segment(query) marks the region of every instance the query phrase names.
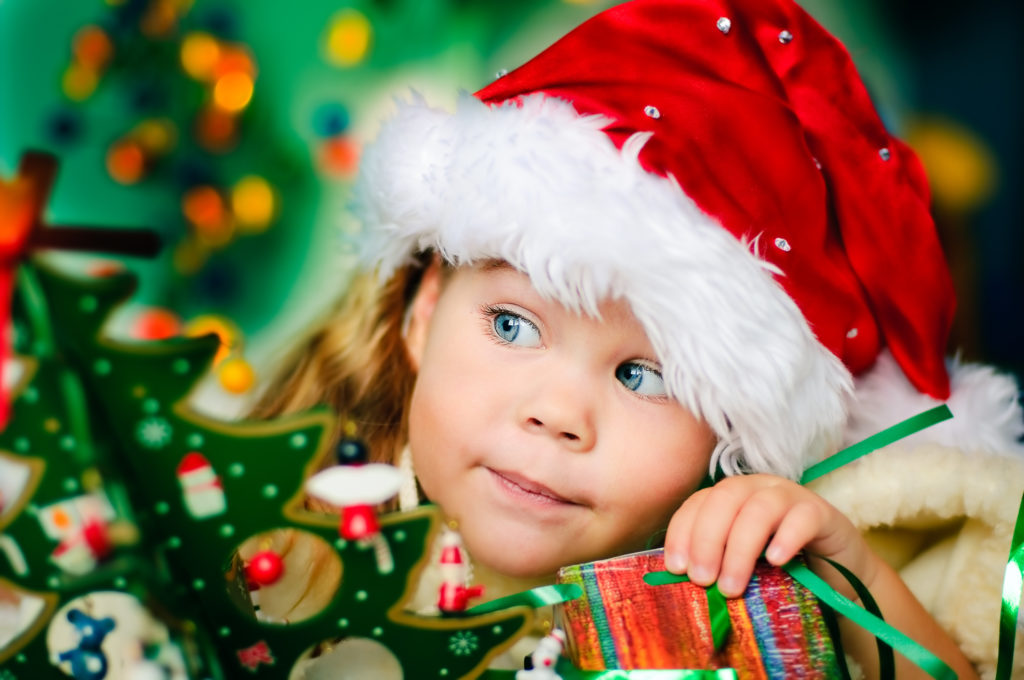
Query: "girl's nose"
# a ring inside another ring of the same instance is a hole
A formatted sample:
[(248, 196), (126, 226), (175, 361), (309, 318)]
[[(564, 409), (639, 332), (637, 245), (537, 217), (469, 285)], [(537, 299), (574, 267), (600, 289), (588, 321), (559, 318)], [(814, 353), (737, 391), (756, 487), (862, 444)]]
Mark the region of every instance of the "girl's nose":
[(532, 433), (556, 439), (559, 444), (572, 451), (585, 452), (593, 448), (596, 442), (596, 431), (592, 405), (593, 395), (590, 388), (578, 383), (574, 389), (555, 387), (549, 375), (544, 381), (545, 387), (532, 395), (524, 404), (520, 419), (523, 427)]

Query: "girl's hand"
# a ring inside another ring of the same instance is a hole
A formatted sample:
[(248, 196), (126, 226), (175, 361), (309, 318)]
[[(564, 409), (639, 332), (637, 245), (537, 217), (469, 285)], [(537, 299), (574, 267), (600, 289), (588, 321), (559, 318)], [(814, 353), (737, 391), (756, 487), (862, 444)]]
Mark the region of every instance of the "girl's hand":
[(873, 583), (877, 559), (867, 546), (859, 532), (847, 518), (821, 497), (796, 483), (777, 476), (759, 474), (730, 477), (691, 495), (674, 515), (669, 525), (665, 543), (665, 568), (674, 573), (687, 573), (694, 584), (707, 586), (717, 581), (719, 590), (729, 598), (742, 595), (751, 576), (756, 561), (764, 550), (767, 561), (775, 565), (785, 564), (803, 548), (815, 555), (829, 558), (847, 567), (865, 584)]
[[(665, 567), (671, 572), (688, 574), (692, 582), (706, 587), (717, 581), (720, 592), (733, 598), (743, 594), (762, 549), (769, 562), (778, 566), (788, 562), (800, 549), (807, 549), (809, 566), (835, 589), (854, 600), (853, 588), (833, 569), (817, 557), (826, 557), (848, 568), (871, 591), (886, 621), (937, 654), (964, 680), (979, 677), (959, 647), (912, 594), (897, 573), (872, 552), (850, 521), (821, 497), (794, 482), (774, 476), (761, 474), (726, 478), (710, 488), (700, 490), (687, 499), (671, 520), (665, 542)], [(860, 663), (866, 677), (878, 677), (879, 669), (874, 635), (844, 618), (839, 622), (844, 650)], [(900, 678), (931, 678), (926, 673), (900, 654), (896, 656), (896, 676)]]

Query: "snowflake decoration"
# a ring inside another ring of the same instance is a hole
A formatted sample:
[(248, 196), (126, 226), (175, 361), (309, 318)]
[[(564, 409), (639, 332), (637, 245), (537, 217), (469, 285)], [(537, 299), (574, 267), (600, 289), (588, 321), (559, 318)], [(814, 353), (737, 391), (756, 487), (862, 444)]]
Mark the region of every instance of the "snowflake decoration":
[(140, 421), (136, 429), (136, 438), (142, 445), (148, 448), (157, 449), (162, 448), (170, 442), (172, 430), (171, 426), (165, 419), (158, 417), (152, 417)]
[(469, 656), (479, 648), (479, 641), (477, 636), (469, 631), (458, 631), (449, 638), (448, 650), (457, 656)]

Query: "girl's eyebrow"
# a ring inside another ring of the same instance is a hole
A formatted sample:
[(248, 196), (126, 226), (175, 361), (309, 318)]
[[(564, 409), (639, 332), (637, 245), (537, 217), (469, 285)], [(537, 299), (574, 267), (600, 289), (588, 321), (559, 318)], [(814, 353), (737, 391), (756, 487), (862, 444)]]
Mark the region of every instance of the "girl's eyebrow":
[(498, 258), (492, 258), (484, 261), (481, 266), (481, 269), (485, 271), (491, 271), (503, 269), (515, 269), (506, 260)]

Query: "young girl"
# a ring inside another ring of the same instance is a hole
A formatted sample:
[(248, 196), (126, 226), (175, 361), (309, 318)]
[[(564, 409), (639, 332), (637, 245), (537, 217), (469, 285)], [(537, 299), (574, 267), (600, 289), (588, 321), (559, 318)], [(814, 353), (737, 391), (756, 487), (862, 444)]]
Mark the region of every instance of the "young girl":
[[(780, 565), (804, 549), (813, 568), (840, 590), (852, 594), (821, 557), (844, 564), (872, 591), (888, 621), (928, 647), (966, 678), (995, 667), (1000, 578), (1024, 475), (1019, 455), (1023, 425), (1013, 383), (983, 367), (954, 366), (952, 395), (944, 352), (953, 304), (951, 286), (929, 213), (926, 182), (912, 151), (885, 132), (843, 47), (789, 0), (637, 0), (604, 12), (446, 114), (416, 99), (387, 123), (362, 161), (356, 209), (365, 226), (366, 272), (353, 284), (338, 315), (315, 335), (264, 401), (259, 414), (270, 416), (329, 402), (368, 444), (375, 460), (395, 462), (458, 528), (474, 562), (510, 578), (549, 578), (559, 567), (637, 550), (665, 528), (666, 567), (736, 597), (743, 592), (759, 554)], [(806, 467), (847, 444), (937, 402), (950, 400), (957, 425), (884, 450), (822, 482), (817, 493), (794, 482)], [(873, 638), (854, 626), (843, 628), (843, 646), (871, 676), (877, 664)], [(902, 524), (933, 531), (883, 543), (861, 531)], [(881, 546), (929, 606), (870, 545)], [(702, 478), (718, 470), (726, 479), (698, 491)], [(899, 678), (921, 673), (901, 659)]]

